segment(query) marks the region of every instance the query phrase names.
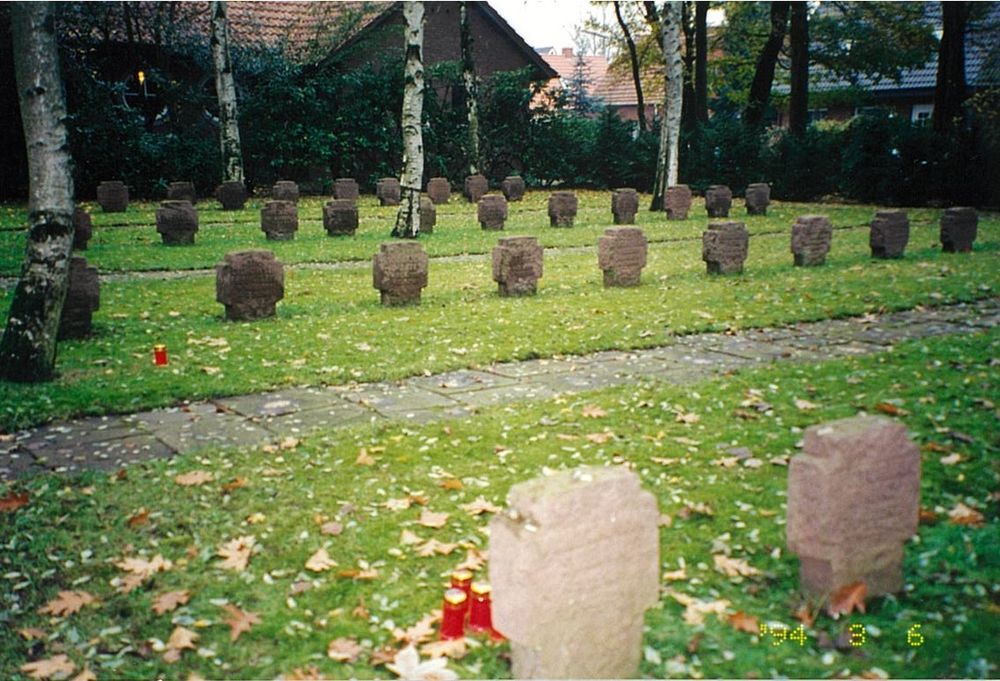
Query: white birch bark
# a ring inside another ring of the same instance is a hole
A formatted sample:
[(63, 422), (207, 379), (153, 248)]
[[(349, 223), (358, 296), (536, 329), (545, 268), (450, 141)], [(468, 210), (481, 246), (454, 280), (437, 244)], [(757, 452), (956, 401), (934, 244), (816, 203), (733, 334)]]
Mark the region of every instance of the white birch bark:
[(422, 1), (404, 1), (402, 5), (405, 24), (406, 58), (404, 76), (404, 92), (402, 109), (403, 155), (403, 168), (401, 180), (401, 202), (392, 236), (411, 238), (418, 236), (420, 228), (420, 193), (424, 167), (424, 157), (422, 141), (422, 109), (424, 89), (424, 81), (422, 60), (424, 5)]
[(480, 170), (478, 126), (478, 104), (477, 99), (478, 89), (473, 52), (471, 24), (471, 19), (469, 15), (469, 3), (465, 0), (460, 3), (460, 33), (467, 120), (467, 153), (469, 161), (469, 175), (478, 174)]
[(0, 377), (10, 380), (31, 382), (51, 379), (54, 372), (58, 328), (68, 285), (68, 276), (73, 238), (73, 180), (65, 121), (67, 114), (55, 32), (54, 9), (49, 2), (17, 2), (10, 7), (15, 75), (28, 158), (29, 181), (28, 238), (20, 279), (15, 289), (4, 334), (0, 342)]
[(682, 2), (672, 0), (666, 2), (661, 12), (660, 26), (665, 72), (664, 114), (661, 122), (660, 141), (653, 191), (652, 210), (661, 210), (667, 187), (677, 184), (678, 179), (680, 127), (683, 98), (683, 66), (681, 56)]
[(237, 114), (237, 106), (236, 93), (229, 50), (229, 28), (227, 16), (227, 5), (225, 1), (212, 1), (211, 6), (211, 34), (210, 41), (215, 73), (215, 80), (219, 111), (221, 156), (223, 165), (223, 181), (244, 181), (244, 174)]

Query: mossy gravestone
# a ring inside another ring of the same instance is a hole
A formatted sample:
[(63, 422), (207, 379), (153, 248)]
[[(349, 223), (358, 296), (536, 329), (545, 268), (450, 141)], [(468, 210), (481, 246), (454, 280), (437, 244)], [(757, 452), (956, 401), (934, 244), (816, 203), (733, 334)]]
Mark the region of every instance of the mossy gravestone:
[(489, 574), (493, 596), (493, 623), (497, 630), (510, 639), (514, 678), (636, 678), (642, 647), (644, 611), (659, 601), (659, 513), (654, 495), (641, 489), (639, 476), (623, 467), (570, 469), (515, 485), (508, 494), (508, 512), (494, 517), (489, 526)]
[(747, 186), (745, 193), (745, 206), (748, 215), (766, 215), (768, 206), (770, 201), (770, 186), (766, 183), (753, 183)]
[(334, 184), (334, 197), (338, 200), (348, 200), (356, 202), (359, 196), (359, 186), (356, 180), (352, 178), (337, 178)]
[(380, 291), (382, 305), (389, 305), (419, 304), (422, 290), (428, 284), (428, 256), (422, 249), (419, 243), (408, 241), (381, 243), (379, 252), (373, 257), (373, 286)]
[(296, 182), (287, 180), (276, 181), (272, 188), (271, 198), (276, 201), (286, 201), (297, 202), (300, 196), (299, 188)]
[(216, 266), (216, 293), (217, 301), (225, 306), (226, 318), (233, 321), (247, 321), (275, 316), (276, 303), (284, 297), (284, 280), (282, 263), (276, 259), (272, 252), (264, 250), (248, 250), (226, 254), (224, 261)]
[(436, 223), (436, 205), (426, 196), (422, 195), (419, 202), (420, 224), (420, 233), (425, 234), (432, 234)]
[(493, 278), (498, 284), (498, 292), (502, 297), (534, 295), (537, 290), (537, 283), (543, 273), (543, 250), (535, 237), (522, 236), (502, 238), (492, 252), (492, 270)]

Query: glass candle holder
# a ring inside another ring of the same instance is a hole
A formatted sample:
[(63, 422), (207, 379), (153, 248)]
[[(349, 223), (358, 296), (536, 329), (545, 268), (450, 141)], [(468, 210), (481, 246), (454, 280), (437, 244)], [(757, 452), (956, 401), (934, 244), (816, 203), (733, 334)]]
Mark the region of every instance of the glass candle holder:
[(469, 629), (476, 632), (492, 632), (491, 599), (491, 586), (484, 582), (474, 582), (471, 586), (471, 600), (469, 608)]
[(466, 594), (471, 600), (471, 587), (473, 574), (471, 571), (464, 569), (460, 569), (452, 572), (450, 578), (450, 584), (451, 588), (462, 589)]
[(464, 629), (466, 614), (468, 607), (468, 597), (462, 589), (449, 588), (444, 595), (442, 610), (442, 620), (440, 632), (440, 640), (450, 640), (464, 637)]
[(157, 344), (153, 346), (154, 364), (158, 366), (163, 366), (168, 364), (168, 359), (166, 346), (163, 344)]

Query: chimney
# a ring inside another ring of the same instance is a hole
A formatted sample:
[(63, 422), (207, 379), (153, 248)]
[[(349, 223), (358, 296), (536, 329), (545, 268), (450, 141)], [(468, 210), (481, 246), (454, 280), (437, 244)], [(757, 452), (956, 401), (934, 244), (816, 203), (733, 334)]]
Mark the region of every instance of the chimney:
[(562, 48), (562, 56), (566, 57), (570, 57), (574, 56), (574, 51), (572, 47), (564, 48), (566, 47)]

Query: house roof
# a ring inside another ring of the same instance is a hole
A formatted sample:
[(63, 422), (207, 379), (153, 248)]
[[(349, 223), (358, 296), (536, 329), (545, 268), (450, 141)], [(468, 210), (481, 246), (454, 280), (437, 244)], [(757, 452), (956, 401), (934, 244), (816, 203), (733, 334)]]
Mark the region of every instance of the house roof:
[[(609, 68), (598, 87), (597, 96), (601, 98), (608, 107), (638, 106), (638, 99), (631, 73), (627, 73), (615, 68)], [(641, 74), (641, 83), (645, 104), (659, 104), (663, 102), (664, 96), (664, 82), (662, 66)]]
[(548, 84), (549, 87), (562, 87), (576, 75), (578, 64), (581, 65), (585, 81), (584, 88), (589, 96), (600, 97), (600, 89), (605, 80), (608, 69), (608, 61), (606, 57), (598, 55), (576, 55), (572, 48), (564, 48), (561, 53), (543, 54), (539, 56), (555, 73)]

